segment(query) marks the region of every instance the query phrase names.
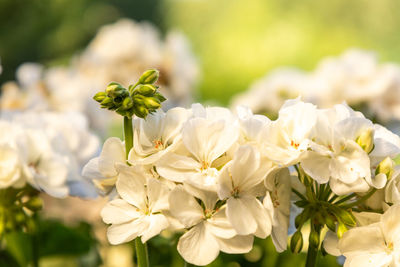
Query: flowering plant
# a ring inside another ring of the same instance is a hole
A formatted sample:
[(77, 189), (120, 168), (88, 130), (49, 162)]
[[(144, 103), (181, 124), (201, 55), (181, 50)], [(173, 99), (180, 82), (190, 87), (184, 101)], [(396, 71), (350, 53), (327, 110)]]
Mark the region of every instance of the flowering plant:
[[(116, 83), (111, 83), (104, 92), (99, 92), (94, 98), (105, 108), (111, 109), (124, 116), (125, 141), (112, 137), (106, 140), (100, 156), (90, 160), (83, 170), (83, 176), (91, 180), (102, 194), (109, 195), (111, 199), (101, 212), (104, 222), (111, 225), (106, 233), (111, 244), (119, 244), (135, 239), (139, 266), (149, 266), (145, 242), (167, 229), (182, 233), (176, 248), (186, 262), (197, 265), (207, 265), (217, 258), (220, 251), (227, 253), (245, 253), (251, 250), (254, 237), (264, 238), (271, 236), (277, 252), (287, 250), (289, 228), (295, 229), (290, 238), (290, 249), (295, 253), (301, 252), (304, 243), (308, 243), (306, 266), (315, 266), (318, 252), (347, 256), (345, 266), (385, 266), (398, 264), (399, 257), (400, 223), (396, 218), (400, 205), (400, 172), (395, 162), (400, 151), (400, 138), (382, 126), (375, 124), (345, 104), (339, 104), (327, 109), (318, 109), (315, 105), (296, 99), (286, 101), (280, 110), (275, 122), (262, 115), (254, 115), (249, 108), (238, 107), (235, 114), (228, 109), (193, 104), (191, 108), (174, 108), (164, 112), (158, 108), (164, 99), (154, 84), (158, 77), (158, 71), (150, 70), (142, 75), (138, 82), (127, 89)], [(364, 234), (366, 241), (354, 242), (359, 234)], [(307, 242), (303, 238), (306, 227), (310, 229)], [(290, 217), (295, 219), (291, 227)]]

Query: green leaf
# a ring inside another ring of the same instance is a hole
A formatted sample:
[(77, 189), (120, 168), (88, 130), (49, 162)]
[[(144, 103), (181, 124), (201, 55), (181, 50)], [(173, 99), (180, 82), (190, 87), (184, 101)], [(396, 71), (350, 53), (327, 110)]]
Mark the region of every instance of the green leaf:
[(21, 232), (11, 232), (6, 234), (5, 235), (6, 245), (6, 249), (10, 254), (16, 260), (20, 266), (26, 266), (29, 264), (28, 263), (32, 261), (32, 241), (31, 236), (25, 233)]

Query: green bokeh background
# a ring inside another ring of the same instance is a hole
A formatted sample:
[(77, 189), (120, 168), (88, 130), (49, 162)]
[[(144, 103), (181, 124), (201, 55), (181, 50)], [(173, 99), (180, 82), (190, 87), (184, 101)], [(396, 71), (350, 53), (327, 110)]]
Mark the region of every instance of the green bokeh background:
[[(329, 1), (313, 0), (174, 0), (30, 0), (0, 0), (0, 56), (3, 67), (0, 84), (14, 78), (16, 68), (23, 62), (39, 62), (48, 66), (68, 63), (71, 56), (83, 49), (95, 34), (99, 26), (116, 21), (119, 17), (128, 17), (140, 21), (144, 20), (153, 22), (164, 33), (170, 29), (178, 29), (187, 35), (198, 58), (201, 69), (202, 77), (199, 87), (198, 101), (212, 104), (227, 105), (232, 95), (245, 90), (254, 80), (263, 76), (272, 69), (282, 66), (293, 66), (308, 70), (313, 69), (319, 60), (326, 56), (339, 54), (349, 48), (354, 47), (377, 51), (382, 61), (400, 61), (400, 0), (333, 0)], [(238, 267), (233, 262), (242, 262), (242, 266), (288, 266), (301, 265), (304, 261), (304, 255), (292, 256), (288, 253), (278, 255), (274, 252), (270, 241), (257, 241), (265, 251), (259, 261), (252, 263), (241, 256), (224, 255), (210, 266), (225, 266)], [(158, 261), (163, 262), (163, 255), (170, 253), (154, 240), (156, 249), (161, 248)], [(336, 266), (335, 259), (331, 257), (321, 262), (319, 266)], [(179, 259), (174, 266), (181, 266)]]

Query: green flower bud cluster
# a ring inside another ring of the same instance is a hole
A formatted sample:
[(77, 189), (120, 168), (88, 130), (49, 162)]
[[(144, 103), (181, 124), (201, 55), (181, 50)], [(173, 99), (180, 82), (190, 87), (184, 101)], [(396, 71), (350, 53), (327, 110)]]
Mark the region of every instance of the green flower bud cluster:
[(7, 188), (0, 191), (0, 236), (7, 232), (23, 230), (27, 228), (31, 220), (32, 215), (38, 211), (42, 209), (42, 199), (38, 196), (39, 192), (35, 189), (29, 186), (21, 189)]
[(159, 76), (159, 71), (151, 69), (144, 72), (137, 83), (128, 87), (128, 89), (124, 88), (121, 84), (112, 81), (103, 92), (99, 92), (92, 98), (96, 101), (100, 103), (101, 108), (105, 108), (111, 110), (115, 110), (118, 114), (130, 118), (134, 115), (141, 118), (146, 118), (148, 114), (151, 114), (161, 107), (161, 103), (167, 99), (163, 95), (158, 92), (158, 86), (154, 85)]

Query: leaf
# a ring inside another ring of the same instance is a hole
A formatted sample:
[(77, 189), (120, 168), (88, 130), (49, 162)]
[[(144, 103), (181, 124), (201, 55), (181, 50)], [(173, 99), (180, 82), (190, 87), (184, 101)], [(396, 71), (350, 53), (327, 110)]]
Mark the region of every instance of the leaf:
[(30, 261), (31, 263), (32, 259), (32, 238), (28, 234), (21, 232), (12, 232), (5, 234), (6, 245), (6, 249), (10, 254), (16, 260), (20, 266), (27, 266)]

